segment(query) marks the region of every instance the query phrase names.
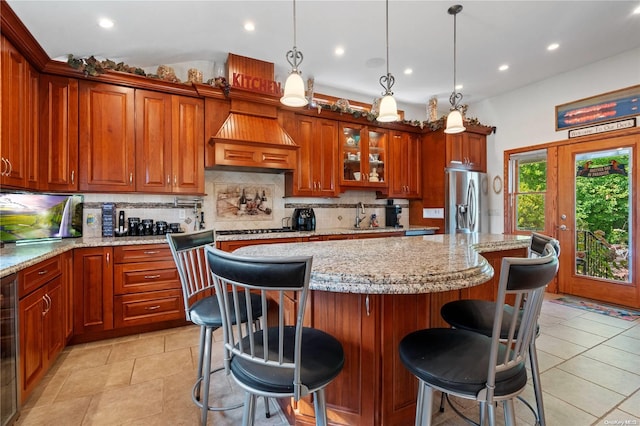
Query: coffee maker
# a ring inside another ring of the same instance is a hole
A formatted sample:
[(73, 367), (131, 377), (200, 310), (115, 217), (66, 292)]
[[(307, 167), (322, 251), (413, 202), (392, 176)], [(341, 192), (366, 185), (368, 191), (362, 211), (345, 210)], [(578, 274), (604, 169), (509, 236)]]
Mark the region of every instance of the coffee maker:
[(385, 209), (385, 226), (387, 227), (402, 228), (400, 221), (402, 211), (402, 207), (398, 205), (394, 205), (393, 200), (388, 200)]
[(296, 208), (292, 216), (292, 229), (300, 231), (314, 231), (316, 227), (316, 223), (315, 216), (314, 212), (312, 208)]

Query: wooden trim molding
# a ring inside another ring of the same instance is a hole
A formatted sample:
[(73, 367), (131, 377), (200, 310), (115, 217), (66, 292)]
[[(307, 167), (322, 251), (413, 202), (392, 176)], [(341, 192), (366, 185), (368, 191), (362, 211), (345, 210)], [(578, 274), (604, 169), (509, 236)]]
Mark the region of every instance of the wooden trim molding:
[(35, 66), (37, 70), (41, 72), (50, 60), (48, 55), (14, 12), (5, 0), (0, 0), (0, 31), (26, 58), (31, 63)]

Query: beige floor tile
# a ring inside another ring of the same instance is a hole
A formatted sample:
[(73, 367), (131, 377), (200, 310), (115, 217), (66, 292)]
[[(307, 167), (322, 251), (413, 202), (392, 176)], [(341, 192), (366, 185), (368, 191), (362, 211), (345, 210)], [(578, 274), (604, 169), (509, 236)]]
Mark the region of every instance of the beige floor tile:
[(562, 426), (567, 425), (576, 426), (584, 426), (592, 424), (598, 418), (546, 392), (543, 392), (543, 399), (544, 403), (546, 424), (550, 426)]
[(112, 363), (134, 358), (141, 357), (164, 352), (164, 336), (153, 336), (151, 337), (145, 337), (131, 341), (114, 344), (107, 362)]
[(584, 347), (592, 347), (605, 341), (607, 338), (589, 332), (570, 327), (560, 324), (545, 327), (543, 333), (551, 336), (577, 344)]
[(89, 396), (63, 401), (45, 405), (39, 405), (29, 409), (23, 409), (16, 423), (17, 426), (62, 426), (80, 426), (88, 408), (91, 398)]
[(583, 355), (617, 367), (618, 368), (640, 375), (640, 355), (636, 355), (610, 346), (601, 345), (584, 352)]
[(161, 378), (155, 380), (129, 386), (130, 387), (109, 390), (93, 396), (89, 405), (86, 416), (82, 424), (94, 426), (101, 425), (111, 426), (114, 425), (127, 424), (162, 412), (163, 390), (163, 382)]
[(194, 369), (191, 356), (191, 352), (189, 348), (184, 348), (173, 351), (155, 354), (136, 358), (131, 379), (132, 384), (144, 382), (170, 375), (179, 373), (190, 374)]
[(638, 324), (622, 333), (622, 335), (623, 335), (637, 339), (640, 339), (640, 324)]
[(76, 370), (95, 367), (107, 364), (107, 362), (112, 349), (112, 345), (102, 345), (104, 346), (87, 347), (81, 350), (71, 350), (65, 354), (64, 361), (57, 364), (58, 370), (56, 374), (61, 370)]
[(627, 425), (640, 425), (640, 417), (631, 414), (618, 409), (615, 409), (598, 420), (594, 425), (595, 426)]
[(632, 395), (622, 403), (619, 407), (622, 410), (636, 417), (640, 417), (640, 391), (638, 391)]
[(640, 388), (640, 376), (585, 356), (580, 355), (557, 366), (557, 368), (589, 381), (595, 383), (615, 392), (628, 396)]
[(180, 328), (177, 332), (169, 334), (165, 336), (165, 349), (167, 352), (183, 348), (188, 348), (192, 346), (199, 345), (199, 338), (200, 328), (195, 326), (187, 327)]
[(547, 302), (543, 304), (541, 311), (541, 316), (548, 316), (553, 317), (560, 318), (565, 320), (583, 315), (585, 311), (580, 310), (556, 303)]
[[(537, 348), (537, 353), (538, 365), (541, 373), (565, 361), (564, 359), (548, 353)], [(529, 359), (527, 356), (527, 367), (530, 371)]]
[(568, 359), (581, 353), (587, 350), (589, 348), (572, 343), (543, 333), (536, 339), (536, 347), (540, 350), (563, 359)]
[(620, 328), (625, 330), (630, 328), (634, 326), (635, 322), (625, 320), (597, 313), (592, 312), (588, 312), (583, 315), (584, 318), (605, 324)]
[(608, 346), (614, 347), (618, 349), (633, 353), (633, 354), (640, 355), (640, 339), (635, 339), (635, 338), (623, 335), (619, 335), (612, 338), (605, 342), (604, 344)]
[(610, 409), (618, 404), (624, 399), (624, 395), (609, 390), (603, 387), (568, 373), (558, 368), (555, 368), (542, 374), (541, 377), (542, 387), (545, 392), (558, 398), (598, 418), (607, 413)]
[(66, 369), (53, 374), (47, 374), (40, 384), (36, 388), (27, 400), (23, 406), (24, 410), (36, 406), (42, 406), (52, 404), (55, 400), (60, 390), (64, 384), (68, 376), (72, 370), (70, 369)]
[(103, 392), (108, 389), (129, 386), (133, 370), (134, 360), (132, 359), (96, 367), (71, 371), (57, 395), (56, 401), (59, 401), (78, 398), (87, 395), (94, 395)]
[(575, 317), (564, 321), (560, 324), (570, 327), (608, 338), (620, 334), (621, 330), (617, 327), (615, 327), (588, 319), (581, 316), (582, 317)]

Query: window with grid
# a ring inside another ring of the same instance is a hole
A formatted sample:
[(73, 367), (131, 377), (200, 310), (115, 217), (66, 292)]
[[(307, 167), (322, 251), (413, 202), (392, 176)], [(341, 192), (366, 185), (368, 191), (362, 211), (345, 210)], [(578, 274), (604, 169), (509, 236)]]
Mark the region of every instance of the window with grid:
[(510, 232), (516, 233), (520, 232), (545, 231), (545, 201), (547, 189), (547, 149), (513, 154), (509, 158), (509, 200)]

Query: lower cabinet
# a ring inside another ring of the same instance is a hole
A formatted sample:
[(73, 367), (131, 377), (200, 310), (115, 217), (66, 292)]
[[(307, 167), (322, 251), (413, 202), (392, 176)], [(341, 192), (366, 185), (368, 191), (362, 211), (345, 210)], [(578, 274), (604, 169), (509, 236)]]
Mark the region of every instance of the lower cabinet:
[[(61, 256), (57, 256), (25, 269), (18, 276), (19, 288), (20, 368), (20, 401), (24, 402), (65, 346), (67, 340), (66, 331), (67, 305), (64, 300), (68, 292), (68, 282), (63, 273)], [(39, 283), (36, 288), (34, 281)]]
[(74, 250), (74, 273), (73, 282), (74, 318), (74, 338), (87, 333), (100, 332), (113, 329), (113, 247), (96, 247), (78, 249)]

